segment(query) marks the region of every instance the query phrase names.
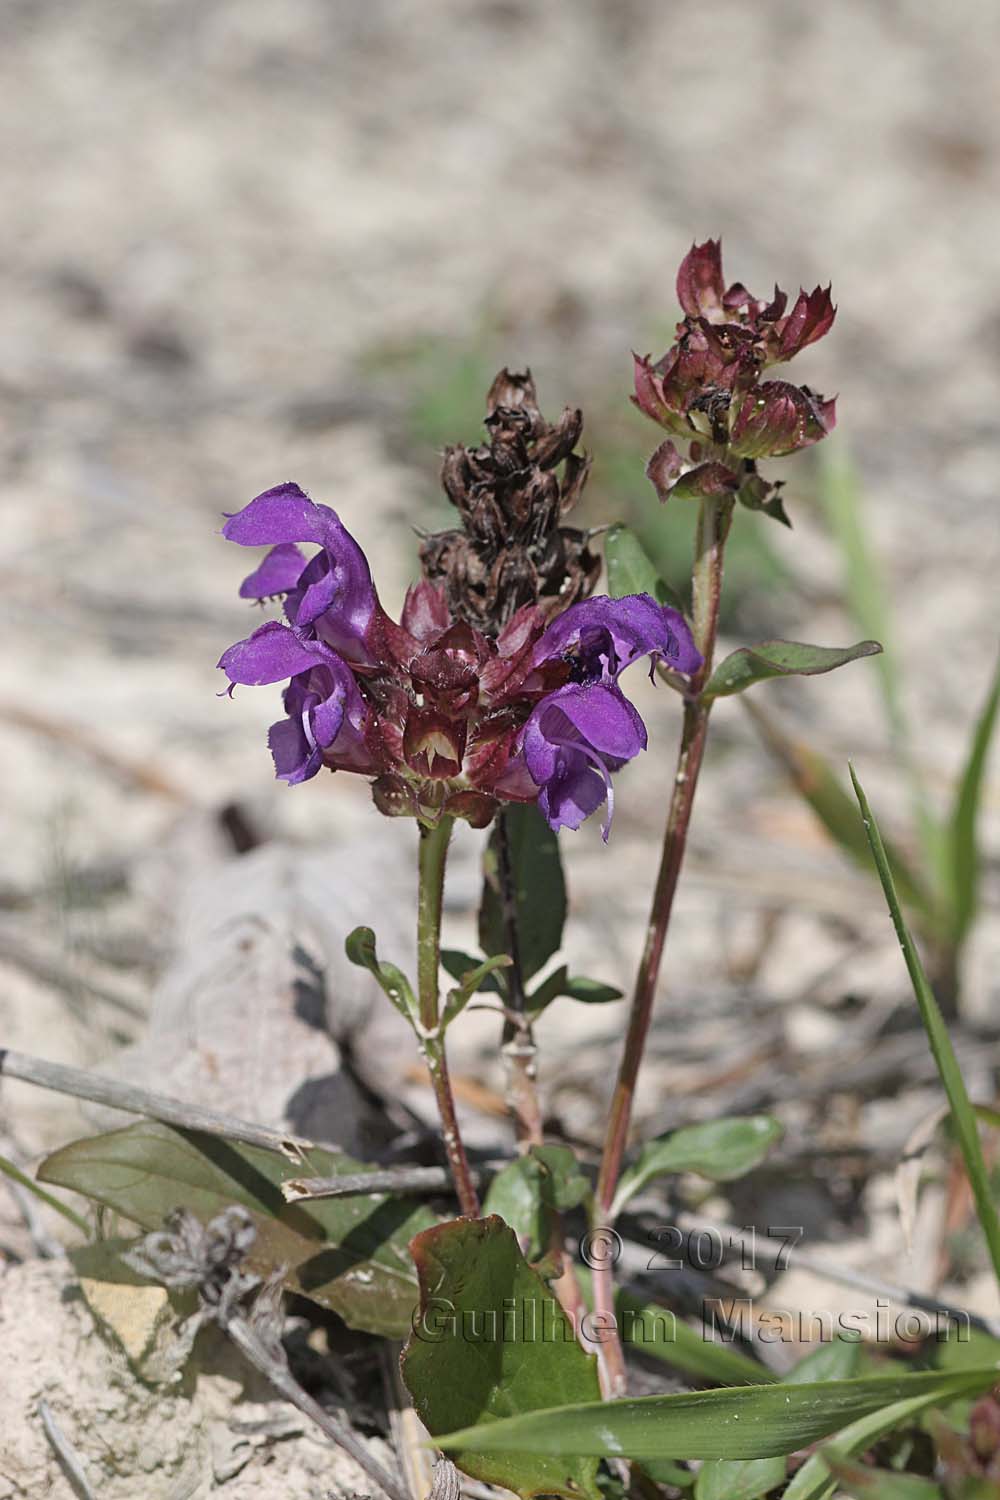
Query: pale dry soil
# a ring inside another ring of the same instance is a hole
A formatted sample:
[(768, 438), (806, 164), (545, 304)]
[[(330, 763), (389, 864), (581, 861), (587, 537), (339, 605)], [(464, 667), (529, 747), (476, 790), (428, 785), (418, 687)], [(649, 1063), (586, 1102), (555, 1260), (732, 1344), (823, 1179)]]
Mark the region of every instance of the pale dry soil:
[[(0, 329), (0, 563), (5, 646), (0, 657), (0, 744), (6, 792), (0, 865), (0, 1045), (93, 1066), (275, 1123), (283, 1118), (376, 1155), (386, 1135), (361, 1086), (338, 1070), (347, 1038), (369, 1083), (429, 1120), (429, 1097), (396, 1019), (340, 954), (345, 931), (365, 920), (400, 962), (410, 953), (413, 828), (376, 822), (364, 786), (340, 775), (292, 791), (272, 783), (263, 738), (278, 696), (268, 688), (218, 700), (214, 660), (255, 622), (235, 597), (247, 561), (217, 536), (221, 514), (287, 477), (336, 507), (371, 555), (385, 602), (395, 608), (413, 571), (412, 525), (438, 516), (433, 453), (413, 432), (406, 348), (487, 346), (499, 361), (533, 365), (550, 407), (627, 392), (629, 348), (660, 351), (674, 317), (672, 270), (693, 236), (722, 233), (730, 272), (755, 288), (832, 278), (840, 311), (833, 335), (801, 361), (801, 377), (840, 395), (840, 431), (863, 475), (867, 523), (885, 569), (918, 756), (940, 806), (950, 798), (995, 652), (1000, 308), (995, 275), (1000, 128), (995, 102), (998, 12), (984, 0), (822, 7), (715, 0), (684, 9), (647, 0), (326, 5), (319, 0), (59, 5), (19, 0), (0, 15), (4, 316)], [(873, 885), (843, 861), (786, 793), (737, 703), (720, 705), (637, 1115), (649, 1131), (735, 1109), (777, 1108), (789, 1128), (776, 1169), (706, 1208), (745, 1223), (798, 1222), (850, 1263), (928, 1290), (940, 1288), (943, 1193), (926, 1192), (912, 1253), (905, 1252), (891, 1174), (911, 1132), (941, 1099), (912, 1024), (898, 951)], [(26, 1348), (0, 1414), (20, 1466), (0, 1465), (0, 1494), (70, 1493), (36, 1418), (44, 1394), (74, 1437), (99, 1424), (114, 1447), (124, 1357), (97, 1335), (64, 1267), (34, 1261), (38, 1235), (63, 1233), (47, 1214), (30, 1233), (21, 1203), (0, 1193), (0, 1310)], [(607, 849), (594, 826), (564, 840), (573, 905), (565, 941), (575, 969), (627, 987), (642, 931), (679, 717), (668, 691), (636, 681), (651, 750), (619, 778), (618, 814)], [(143, 1495), (197, 1453), (199, 1493), (233, 1494), (280, 1451), (287, 1500), (318, 1493), (313, 1440), (303, 1433), (253, 1454), (237, 1476), (210, 1453), (227, 1386), (216, 1377), (203, 1406), (144, 1406), (114, 1464), (146, 1464)], [(889, 823), (907, 817), (870, 663), (829, 678), (760, 690), (840, 765), (851, 755)], [(770, 536), (792, 582), (752, 606), (764, 630), (835, 644), (851, 638), (841, 563), (812, 503), (813, 471), (789, 466), (795, 532)], [(584, 1148), (598, 1143), (624, 1009), (562, 1006), (539, 1025), (542, 1082), (554, 1123)], [(990, 779), (985, 806), (986, 908), (968, 954), (965, 995), (970, 1092), (993, 1098), (997, 1060), (997, 791)], [(469, 1141), (488, 1151), (503, 1143), (495, 1016), (475, 1012), (454, 1033)], [(25, 1166), (104, 1117), (17, 1084), (2, 1086), (3, 1150)], [(448, 899), (449, 940), (473, 942), (478, 840), (457, 840)], [(839, 1308), (846, 1293), (814, 1278), (772, 1291), (776, 1305)], [(235, 803), (264, 842), (241, 858), (217, 813)], [(967, 1281), (942, 1288), (989, 1314), (998, 1310), (973, 1253)], [(615, 493), (593, 493), (591, 519), (615, 518)], [(335, 1492), (355, 1481), (331, 1466), (322, 1481)]]

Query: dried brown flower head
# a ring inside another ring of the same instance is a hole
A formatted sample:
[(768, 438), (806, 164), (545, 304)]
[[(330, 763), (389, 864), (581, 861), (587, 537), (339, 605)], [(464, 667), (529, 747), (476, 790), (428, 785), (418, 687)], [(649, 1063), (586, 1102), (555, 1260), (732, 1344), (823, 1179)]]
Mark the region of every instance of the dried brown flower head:
[(550, 602), (555, 613), (592, 592), (600, 571), (600, 559), (588, 549), (588, 533), (560, 524), (582, 493), (590, 467), (590, 457), (574, 451), (583, 426), (582, 412), (567, 408), (554, 426), (541, 416), (530, 370), (518, 375), (503, 368), (494, 381), (487, 396), (487, 442), (472, 450), (460, 445), (445, 449), (441, 483), (459, 513), (462, 527), (427, 536), (421, 547), (421, 561), (426, 578), (444, 583), (451, 615), (489, 634), (496, 634), (523, 604)]

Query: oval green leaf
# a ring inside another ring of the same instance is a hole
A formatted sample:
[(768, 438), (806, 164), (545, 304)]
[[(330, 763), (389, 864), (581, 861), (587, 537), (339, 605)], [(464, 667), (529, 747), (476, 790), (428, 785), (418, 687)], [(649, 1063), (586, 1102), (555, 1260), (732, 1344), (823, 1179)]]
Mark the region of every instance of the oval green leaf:
[(771, 1116), (761, 1115), (719, 1120), (681, 1129), (651, 1141), (642, 1147), (635, 1162), (621, 1175), (611, 1212), (613, 1218), (629, 1199), (655, 1178), (668, 1173), (693, 1172), (714, 1181), (730, 1181), (744, 1175), (763, 1160), (782, 1133), (782, 1125)]
[(393, 1005), (407, 1020), (413, 1021), (419, 1012), (412, 987), (403, 972), (395, 965), (380, 961), (377, 955), (376, 936), (372, 928), (361, 926), (354, 929), (345, 940), (345, 953), (351, 963), (369, 970)]
[[(37, 1172), (43, 1182), (71, 1189), (118, 1212), (147, 1231), (161, 1229), (166, 1214), (182, 1205), (204, 1223), (232, 1204), (244, 1205), (252, 1215), (259, 1236), (248, 1259), (249, 1268), (267, 1276), (278, 1265), (287, 1264), (289, 1288), (338, 1313), (351, 1327), (397, 1339), (408, 1329), (417, 1293), (417, 1278), (407, 1247), (413, 1235), (435, 1223), (430, 1212), (404, 1199), (372, 1194), (301, 1203), (286, 1203), (281, 1190), (282, 1181), (302, 1175), (303, 1167), (276, 1153), (196, 1132), (180, 1131), (156, 1122), (146, 1122), (76, 1142), (48, 1156)], [(309, 1174), (330, 1176), (361, 1171), (365, 1167), (348, 1157), (316, 1149), (308, 1153)]]
[(618, 523), (610, 527), (605, 537), (605, 557), (608, 579), (608, 591), (613, 599), (639, 593), (649, 594), (659, 602), (682, 611), (683, 605), (678, 595), (661, 577), (635, 533), (626, 525)]
[(722, 661), (713, 673), (704, 691), (706, 698), (727, 696), (741, 692), (761, 681), (780, 676), (822, 674), (859, 659), (879, 654), (882, 649), (878, 642), (870, 639), (846, 648), (825, 647), (790, 641), (774, 640), (740, 648)]
[[(433, 1436), (463, 1423), (474, 1435), (502, 1428), (560, 1397), (600, 1406), (595, 1358), (583, 1352), (563, 1311), (550, 1289), (526, 1262), (509, 1227), (496, 1215), (476, 1220), (461, 1219), (421, 1233), (410, 1246), (420, 1279), (421, 1302), (401, 1363), (403, 1377), (419, 1416)], [(547, 1456), (513, 1446), (493, 1452), (475, 1445), (468, 1452), (459, 1444), (454, 1460), (465, 1473), (523, 1495), (561, 1495), (570, 1500), (598, 1500), (596, 1458), (562, 1446)]]

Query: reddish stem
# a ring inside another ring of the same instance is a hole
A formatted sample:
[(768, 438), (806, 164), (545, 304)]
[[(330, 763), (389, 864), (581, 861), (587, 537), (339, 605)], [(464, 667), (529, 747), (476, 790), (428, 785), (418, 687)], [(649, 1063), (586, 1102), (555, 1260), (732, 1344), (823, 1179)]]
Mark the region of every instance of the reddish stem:
[[(711, 673), (721, 601), (724, 545), (731, 518), (732, 500), (711, 498), (701, 501), (693, 576), (694, 639), (704, 659), (685, 702), (682, 737), (644, 948), (637, 972), (623, 1054), (612, 1102), (596, 1193), (595, 1225), (609, 1225), (629, 1131), (637, 1081), (650, 1025), (659, 973), (689, 828), (694, 797), (705, 748), (711, 702), (702, 698), (702, 690)], [(608, 1255), (593, 1267), (594, 1312), (605, 1315), (601, 1325), (616, 1332), (600, 1348), (602, 1384), (607, 1397), (621, 1396), (627, 1387), (624, 1355), (614, 1316), (613, 1256)]]

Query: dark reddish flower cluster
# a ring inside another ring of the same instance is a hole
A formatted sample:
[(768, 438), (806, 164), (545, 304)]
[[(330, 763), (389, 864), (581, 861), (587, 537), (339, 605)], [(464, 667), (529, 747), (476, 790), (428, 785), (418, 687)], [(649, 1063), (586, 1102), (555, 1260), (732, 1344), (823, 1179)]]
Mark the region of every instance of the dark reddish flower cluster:
[(471, 450), (460, 444), (445, 449), (441, 483), (460, 516), (461, 527), (427, 537), (420, 550), (425, 576), (443, 582), (451, 615), (493, 635), (525, 604), (543, 602), (561, 610), (592, 592), (600, 572), (600, 558), (589, 550), (587, 533), (561, 524), (581, 496), (590, 468), (590, 458), (574, 451), (584, 425), (581, 410), (566, 408), (558, 422), (550, 425), (541, 414), (530, 370), (521, 375), (502, 369), (487, 394), (487, 442)]
[[(580, 600), (552, 621), (551, 611), (531, 602), (518, 609), (495, 637), (452, 615), (444, 588), (426, 578), (409, 590), (398, 625), (381, 608), (364, 554), (331, 508), (314, 504), (296, 484), (285, 484), (262, 494), (225, 523), (224, 536), (243, 545), (269, 545), (272, 549), (240, 588), (245, 599), (283, 596), (287, 625), (271, 620), (225, 652), (219, 663), (232, 684), (262, 685), (290, 679), (284, 693), (285, 717), (271, 727), (269, 741), (278, 777), (292, 784), (308, 780), (324, 766), (369, 775), (380, 811), (432, 821), (447, 813), (485, 827), (503, 801), (536, 802), (553, 828), (576, 827), (605, 802), (612, 809), (611, 774), (646, 747), (645, 725), (617, 683), (624, 668), (643, 657), (662, 658), (677, 672), (691, 674), (702, 664), (683, 616), (646, 595)], [(297, 546), (303, 541), (319, 548), (308, 561)]]
[(691, 249), (677, 272), (677, 295), (685, 315), (677, 327), (674, 344), (660, 360), (635, 356), (635, 403), (649, 417), (689, 444), (685, 455), (668, 439), (651, 459), (648, 473), (661, 498), (734, 494), (747, 505), (785, 519), (776, 492), (779, 487), (763, 480), (756, 472), (757, 459), (784, 456), (823, 439), (835, 426), (835, 401), (783, 380), (761, 379), (768, 367), (786, 362), (827, 333), (836, 317), (829, 288), (800, 293), (789, 313), (787, 295), (776, 287), (770, 301), (755, 299), (741, 283), (724, 286), (720, 241), (708, 241)]

